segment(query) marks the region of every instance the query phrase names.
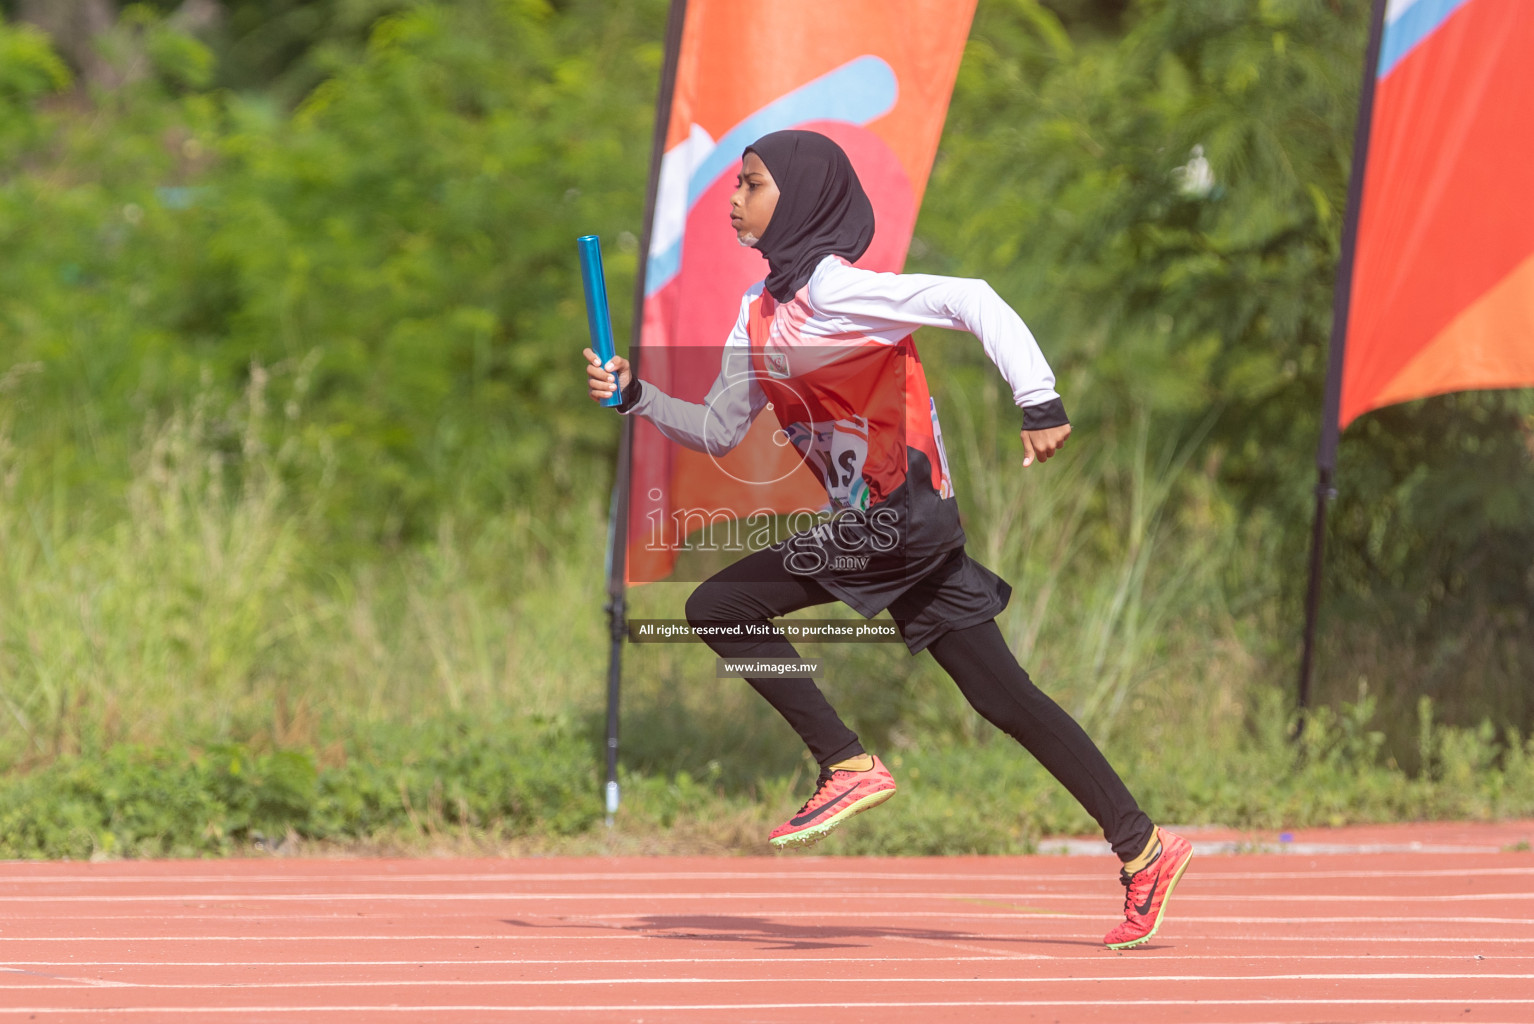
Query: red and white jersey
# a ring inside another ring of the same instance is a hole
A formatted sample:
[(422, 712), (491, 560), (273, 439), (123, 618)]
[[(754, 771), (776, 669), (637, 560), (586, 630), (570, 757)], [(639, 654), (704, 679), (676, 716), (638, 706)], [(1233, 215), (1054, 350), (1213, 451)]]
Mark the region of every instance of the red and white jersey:
[(890, 499), (918, 466), (928, 478), (910, 482), (933, 499), (951, 499), (953, 492), (937, 414), (911, 334), (919, 325), (965, 330), (976, 336), (1011, 387), (1015, 405), (1029, 407), (1057, 400), (1054, 376), (1023, 320), (984, 281), (931, 275), (876, 273), (856, 268), (840, 257), (827, 256), (792, 300), (780, 304), (757, 283), (743, 295), (737, 321), (725, 346), (720, 373), (702, 403), (684, 402), (645, 384), (639, 401), (628, 411), (646, 416), (667, 437), (692, 449), (722, 455), (738, 445), (757, 415), (769, 408), (779, 423), (782, 444), (792, 444), (825, 485), (829, 510), (864, 509)]

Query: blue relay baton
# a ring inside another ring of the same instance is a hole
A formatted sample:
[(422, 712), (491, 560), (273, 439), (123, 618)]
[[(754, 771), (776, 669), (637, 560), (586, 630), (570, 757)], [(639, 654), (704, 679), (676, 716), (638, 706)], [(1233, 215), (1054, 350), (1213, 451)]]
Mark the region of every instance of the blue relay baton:
[[(605, 367), (616, 355), (613, 337), (601, 253), (600, 240), (598, 235), (586, 235), (577, 238), (585, 296), (588, 325), (592, 348)], [(598, 403), (605, 407), (615, 407), (622, 403), (621, 389)]]

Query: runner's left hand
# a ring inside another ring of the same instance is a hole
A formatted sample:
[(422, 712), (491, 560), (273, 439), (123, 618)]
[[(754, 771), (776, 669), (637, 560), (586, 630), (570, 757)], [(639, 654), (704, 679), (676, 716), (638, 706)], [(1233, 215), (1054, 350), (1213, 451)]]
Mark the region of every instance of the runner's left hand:
[(1035, 461), (1044, 462), (1057, 453), (1071, 433), (1071, 427), (1068, 423), (1060, 426), (1034, 430), (1021, 430), (1020, 435), (1025, 453), (1023, 464), (1027, 468)]

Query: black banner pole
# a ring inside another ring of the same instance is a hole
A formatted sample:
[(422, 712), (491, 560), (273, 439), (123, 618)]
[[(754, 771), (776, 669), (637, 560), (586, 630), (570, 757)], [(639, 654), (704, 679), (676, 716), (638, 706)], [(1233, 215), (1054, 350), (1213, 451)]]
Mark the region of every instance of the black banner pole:
[(1334, 290), (1333, 313), (1320, 439), (1317, 456), (1318, 480), (1316, 489), (1302, 651), (1297, 694), (1298, 717), (1296, 736), (1303, 730), (1304, 718), (1309, 705), (1315, 637), (1320, 602), (1327, 504), (1336, 496), (1333, 481), (1340, 431), (1339, 418), (1346, 335), (1351, 299), (1351, 284), (1373, 112), (1373, 104), (1386, 5), (1386, 0), (1374, 0), (1355, 132), (1346, 211)]
[[(633, 425), (631, 418), (623, 416), (610, 512), (606, 566), (610, 647), (606, 733), (606, 769), (605, 806), (607, 827), (612, 827), (619, 804), (618, 765), (622, 648), (627, 633), (626, 610), (626, 564)], [(664, 56), (652, 138), (652, 147), (639, 248), (629, 352), (631, 371), (637, 377), (639, 372), (647, 266), (660, 172), (668, 130), (687, 0), (672, 0), (668, 13)]]
[(626, 635), (625, 555), (629, 476), (631, 423), (625, 417), (620, 435), (617, 469), (610, 507), (607, 559), (607, 578), (608, 600), (604, 606), (608, 615), (610, 647), (607, 695), (605, 808), (607, 826), (612, 827), (619, 803), (619, 786), (617, 775), (619, 708), (622, 670), (622, 645)]

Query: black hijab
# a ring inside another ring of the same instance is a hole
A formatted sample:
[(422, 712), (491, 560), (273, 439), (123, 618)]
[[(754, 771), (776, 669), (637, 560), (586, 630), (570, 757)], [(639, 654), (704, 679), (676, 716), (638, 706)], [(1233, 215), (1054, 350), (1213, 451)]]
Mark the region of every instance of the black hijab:
[(766, 290), (782, 303), (788, 301), (805, 285), (824, 256), (837, 255), (854, 262), (869, 248), (875, 230), (873, 209), (844, 150), (828, 137), (811, 131), (785, 130), (764, 135), (744, 151), (756, 153), (770, 172), (781, 194), (774, 213), (756, 246), (769, 262), (770, 270), (765, 282)]

